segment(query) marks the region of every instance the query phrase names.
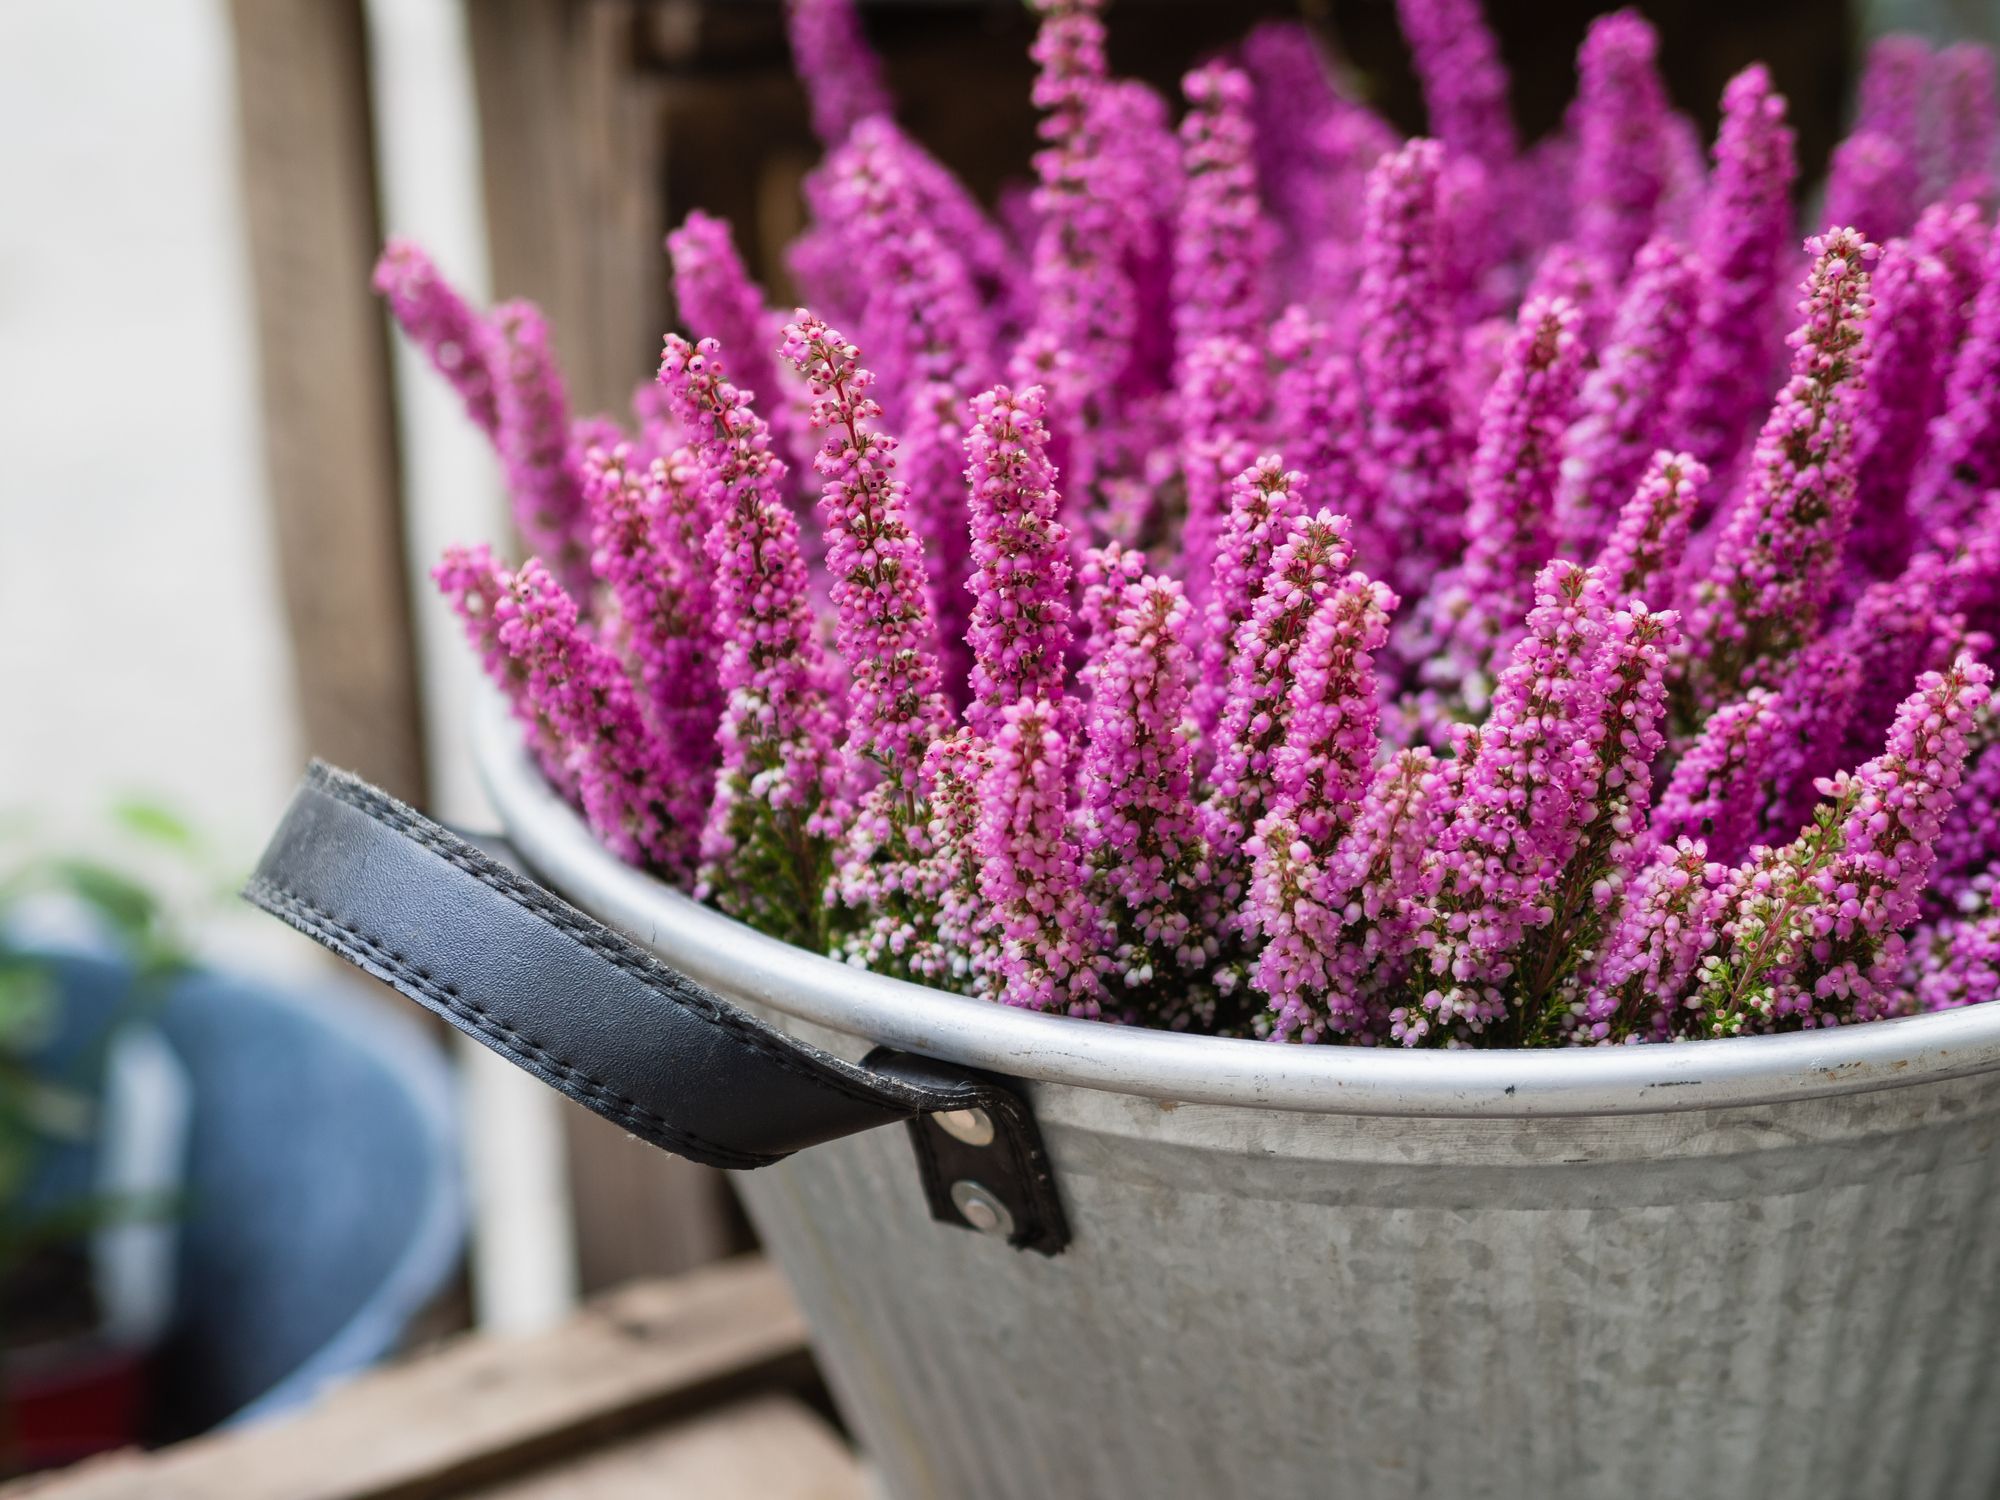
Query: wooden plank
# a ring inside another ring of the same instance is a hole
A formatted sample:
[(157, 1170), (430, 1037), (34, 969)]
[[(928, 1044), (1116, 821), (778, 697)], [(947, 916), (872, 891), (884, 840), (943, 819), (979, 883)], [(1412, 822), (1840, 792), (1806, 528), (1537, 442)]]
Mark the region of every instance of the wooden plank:
[(579, 1106), (563, 1110), (576, 1243), (578, 1280), (586, 1295), (642, 1277), (676, 1274), (749, 1248), (751, 1240), (730, 1195), (724, 1174), (663, 1153)]
[(601, 1299), (554, 1332), (523, 1339), (473, 1338), (345, 1386), (297, 1417), (238, 1433), (203, 1437), (148, 1459), (118, 1455), (39, 1483), (0, 1490), (8, 1500), (32, 1494), (39, 1500), (423, 1500), (510, 1477), (757, 1386), (809, 1378), (804, 1326), (778, 1273), (759, 1257), (744, 1257), (669, 1280), (643, 1283)]
[(414, 800), (424, 793), (424, 768), (386, 329), (368, 280), (380, 244), (363, 0), (231, 0), (268, 482), (306, 748)]
[(475, 1492), (478, 1500), (628, 1500), (641, 1495), (653, 1500), (724, 1500), (727, 1496), (758, 1500), (868, 1500), (872, 1492), (856, 1458), (825, 1421), (793, 1397), (767, 1396), (745, 1400), (558, 1465), (537, 1474)]

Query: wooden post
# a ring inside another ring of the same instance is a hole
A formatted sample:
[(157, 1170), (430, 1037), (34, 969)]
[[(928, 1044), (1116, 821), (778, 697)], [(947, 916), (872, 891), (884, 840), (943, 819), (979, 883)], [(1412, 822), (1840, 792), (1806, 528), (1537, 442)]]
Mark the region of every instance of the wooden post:
[(368, 279), (380, 240), (362, 0), (231, 0), (268, 482), (306, 748), (413, 800), (423, 798), (425, 777), (386, 330)]

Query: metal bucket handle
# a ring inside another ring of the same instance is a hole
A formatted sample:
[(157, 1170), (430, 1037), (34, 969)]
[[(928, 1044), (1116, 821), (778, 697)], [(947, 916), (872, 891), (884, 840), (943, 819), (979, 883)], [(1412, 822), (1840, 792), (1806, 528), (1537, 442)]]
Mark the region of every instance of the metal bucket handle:
[(1060, 1252), (1070, 1237), (1042, 1142), (1026, 1100), (1009, 1080), (881, 1047), (855, 1065), (787, 1036), (730, 1004), (473, 844), (348, 773), (314, 762), (245, 889), (245, 897), (582, 1105), (661, 1149), (715, 1167), (744, 1170), (772, 1164), (801, 1149), (890, 1123), (907, 1122), (932, 1217), (1047, 1254)]

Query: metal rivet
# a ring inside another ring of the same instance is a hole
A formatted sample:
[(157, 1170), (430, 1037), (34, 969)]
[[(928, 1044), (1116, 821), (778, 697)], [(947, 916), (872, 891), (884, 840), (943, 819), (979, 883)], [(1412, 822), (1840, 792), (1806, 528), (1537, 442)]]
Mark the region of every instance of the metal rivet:
[(954, 1182), (950, 1190), (951, 1200), (968, 1225), (981, 1233), (1003, 1238), (1011, 1237), (1014, 1232), (1014, 1220), (1007, 1208), (985, 1187), (971, 1179)]
[(984, 1110), (975, 1107), (959, 1110), (939, 1112), (932, 1117), (945, 1132), (961, 1142), (982, 1148), (994, 1141), (996, 1133), (992, 1120)]

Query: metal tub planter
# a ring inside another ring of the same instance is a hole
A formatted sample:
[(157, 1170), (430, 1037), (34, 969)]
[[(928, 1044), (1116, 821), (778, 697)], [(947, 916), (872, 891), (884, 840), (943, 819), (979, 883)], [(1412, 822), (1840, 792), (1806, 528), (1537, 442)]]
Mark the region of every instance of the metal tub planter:
[(708, 1161), (766, 1167), (738, 1178), (751, 1215), (798, 1292), (843, 1413), (899, 1498), (1211, 1497), (1971, 1497), (2000, 1488), (2000, 1425), (1992, 1417), (2000, 1355), (2000, 1006), (1800, 1035), (1595, 1050), (1423, 1053), (1219, 1040), (1045, 1017), (920, 989), (790, 948), (694, 903), (608, 855), (533, 769), (504, 720), (489, 714), (480, 739), (484, 776), (512, 847), (545, 886), (657, 957), (659, 965), (359, 784), (319, 774), (302, 792), (252, 888), (252, 897), (635, 1133)]

